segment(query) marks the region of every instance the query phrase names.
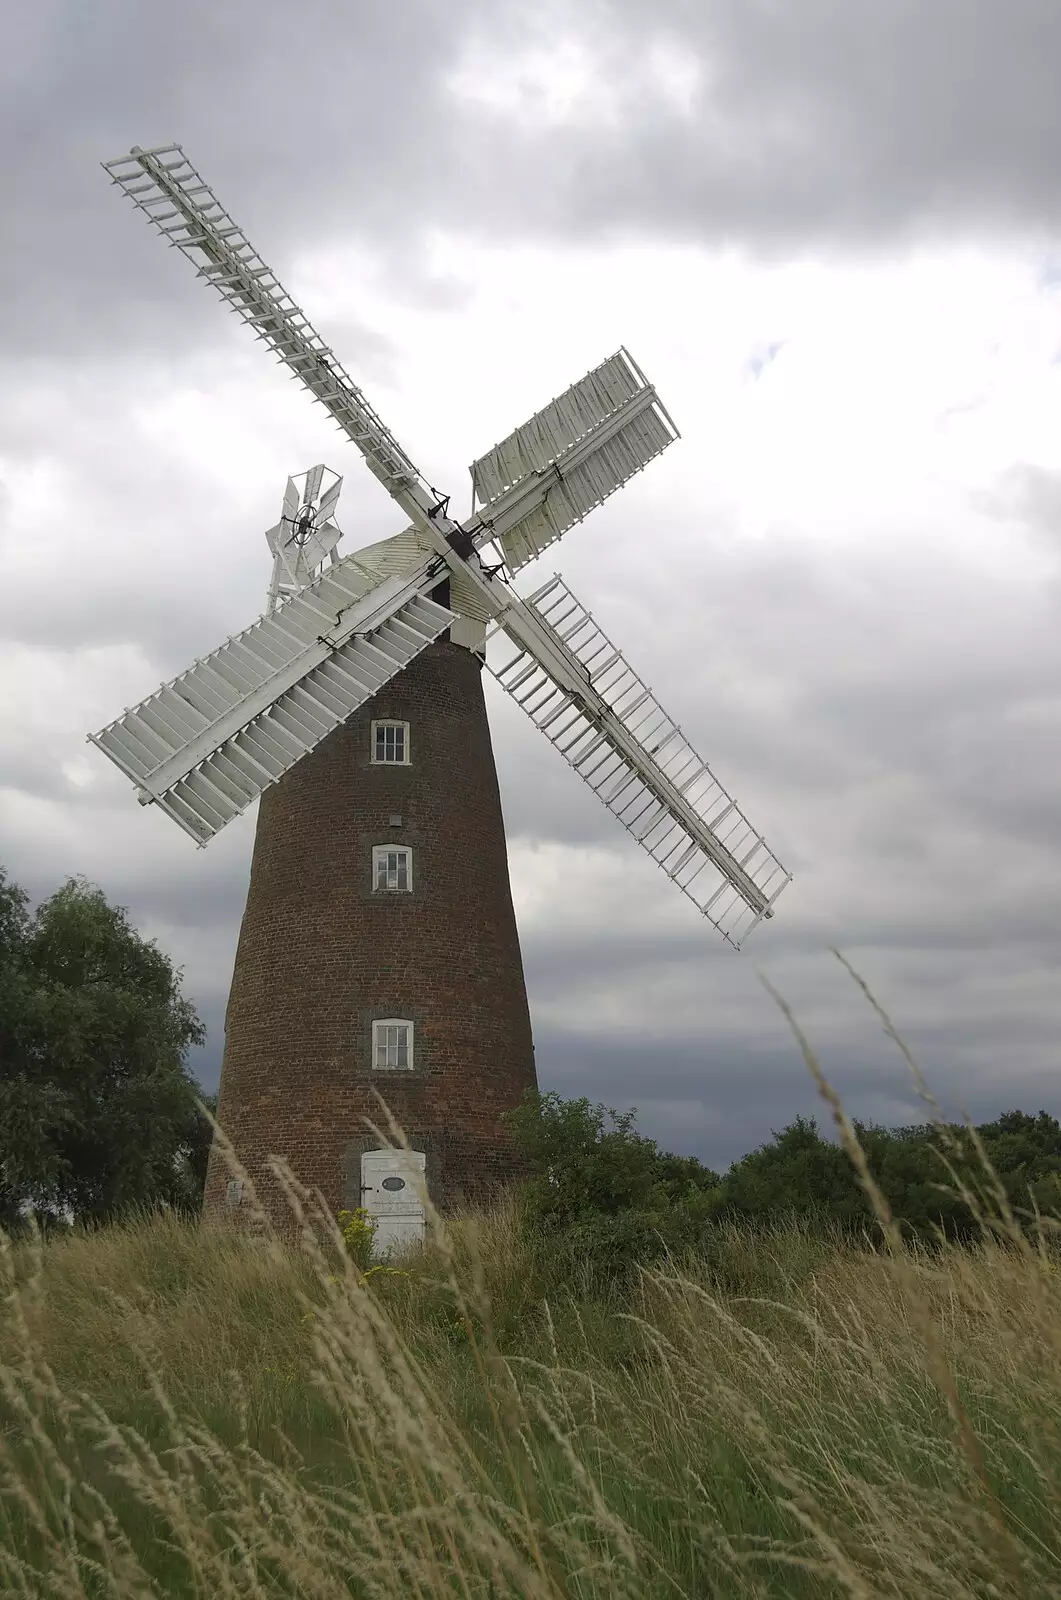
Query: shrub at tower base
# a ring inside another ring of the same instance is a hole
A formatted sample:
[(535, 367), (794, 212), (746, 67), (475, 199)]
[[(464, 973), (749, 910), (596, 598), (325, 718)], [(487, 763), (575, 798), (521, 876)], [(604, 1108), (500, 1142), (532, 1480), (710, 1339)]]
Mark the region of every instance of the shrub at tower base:
[(506, 1119), (529, 1176), (523, 1195), (531, 1214), (564, 1256), (592, 1261), (600, 1270), (611, 1271), (696, 1242), (712, 1221), (720, 1178), (696, 1159), (664, 1153), (655, 1142), (635, 1130), (636, 1111), (619, 1112), (583, 1098), (565, 1101), (556, 1093), (530, 1092)]
[(180, 975), (154, 943), (140, 938), (122, 909), (110, 905), (99, 889), (73, 879), (30, 912), (27, 895), (0, 870), (0, 1225), (17, 1226), (30, 1205), (52, 1226), (71, 1219), (100, 1224), (136, 1207), (166, 1205), (195, 1211), (202, 1189), (211, 1130), (195, 1103), (202, 1092), (184, 1063), (188, 1047), (202, 1041), (204, 1031), (192, 1006), (180, 993)]

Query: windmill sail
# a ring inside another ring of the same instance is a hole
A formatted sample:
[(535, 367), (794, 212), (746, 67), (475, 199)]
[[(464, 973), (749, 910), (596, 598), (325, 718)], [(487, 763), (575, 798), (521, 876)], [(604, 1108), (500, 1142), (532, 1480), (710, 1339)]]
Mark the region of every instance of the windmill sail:
[(523, 603), (531, 625), (521, 628), (518, 611), (500, 623), (508, 654), (488, 664), (494, 676), (612, 813), (735, 949), (772, 907), (790, 877), (684, 735), (563, 581), (557, 576)]
[(407, 513), (414, 516), (438, 499), (327, 345), (184, 154), (179, 144), (151, 149), (134, 148), (128, 155), (102, 163), (112, 180), (169, 242), (178, 249), (227, 304), (304, 384), (361, 451), (371, 469)]
[[(508, 641), (509, 657), (491, 670), (588, 785), (734, 946), (771, 910), (789, 876), (650, 692), (558, 577), (525, 603), (502, 581), (493, 550), (511, 574), (525, 566), (679, 437), (661, 401), (626, 350), (609, 357), (472, 465), (473, 516), (462, 526), (449, 515), (449, 503), (426, 480), (178, 146), (132, 152), (104, 165), (115, 184), (324, 405), (413, 524), (405, 532), (355, 553), (308, 581), (318, 561), (336, 556), (335, 486), (319, 498), (324, 468), (311, 469), (301, 502), (290, 481), (280, 522), (268, 535), (275, 563), (269, 614), (91, 738), (139, 787), (142, 801), (157, 803), (203, 844), (460, 617), (464, 645), (478, 650), (485, 622)], [(444, 575), (449, 581), (449, 606), (429, 598)]]
[(143, 800), (155, 802), (201, 845), (211, 838), (441, 634), (453, 622), (453, 613), (417, 591), (430, 581), (421, 569), (410, 578), (393, 577), (374, 587), (348, 557), (270, 615), (261, 619), (90, 738), (140, 788)]
[(647, 385), (622, 349), (579, 380), (472, 464), (470, 470), (475, 496), (479, 503), (488, 505), (533, 473), (541, 472)]
[(671, 444), (679, 435), (656, 394), (624, 349), (590, 372), (470, 467), (476, 497), (486, 502), (479, 513), (513, 573), (532, 560)]

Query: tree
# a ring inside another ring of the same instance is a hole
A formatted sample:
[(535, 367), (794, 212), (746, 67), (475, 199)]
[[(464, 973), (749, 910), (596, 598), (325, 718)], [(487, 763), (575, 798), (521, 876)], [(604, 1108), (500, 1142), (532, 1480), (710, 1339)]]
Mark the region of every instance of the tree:
[(192, 1005), (181, 995), (181, 975), (153, 941), (144, 940), (129, 923), (125, 910), (110, 905), (100, 889), (74, 878), (30, 913), (26, 896), (0, 868), (0, 1224), (15, 1225), (27, 1204), (46, 1214), (72, 1213), (79, 1220), (103, 1222), (137, 1206), (164, 1204), (192, 1210), (200, 1199), (210, 1131), (196, 1104), (200, 1091), (185, 1062), (189, 1046), (203, 1042), (204, 1030)]
[[(963, 1125), (949, 1125), (946, 1130), (927, 1124), (888, 1129), (855, 1124), (873, 1176), (904, 1232), (930, 1242), (941, 1233), (952, 1239), (970, 1239), (980, 1232), (980, 1222), (961, 1192), (967, 1190), (986, 1217), (998, 1216), (997, 1184), (1017, 1214), (1028, 1213), (1033, 1197), (1041, 1210), (1057, 1213), (1061, 1206), (1061, 1124), (1043, 1110), (1036, 1116), (1012, 1110), (993, 1122), (975, 1127), (975, 1139)], [(718, 1213), (759, 1222), (794, 1214), (860, 1230), (873, 1227), (873, 1209), (843, 1148), (823, 1137), (814, 1121), (800, 1118), (767, 1143), (733, 1164), (720, 1183)]]
[(1027, 1210), (1031, 1202), (1029, 1191), (1041, 1210), (1057, 1214), (1061, 1207), (1061, 1123), (1042, 1109), (1036, 1116), (1015, 1110), (1005, 1113), (993, 1123), (980, 1125), (977, 1130), (987, 1156), (1001, 1180), (1010, 1204), (1017, 1210)]
[[(181, 1209), (198, 1209), (205, 1189), (208, 1161), (213, 1138), (213, 1125), (200, 1113), (196, 1118), (189, 1137), (186, 1159), (189, 1189), (189, 1199), (186, 1205), (182, 1204)], [(216, 1120), (219, 1095), (206, 1093), (197, 1088), (197, 1097)]]
[(863, 1226), (871, 1221), (871, 1211), (845, 1150), (822, 1137), (815, 1120), (799, 1117), (770, 1141), (731, 1165), (721, 1183), (720, 1214), (745, 1220), (776, 1221), (787, 1215), (816, 1216), (834, 1223)]

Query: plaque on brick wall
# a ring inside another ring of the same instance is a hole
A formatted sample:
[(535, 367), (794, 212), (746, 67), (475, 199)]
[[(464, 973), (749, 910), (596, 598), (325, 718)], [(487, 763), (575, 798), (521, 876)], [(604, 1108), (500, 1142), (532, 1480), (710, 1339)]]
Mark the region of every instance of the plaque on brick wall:
[(225, 1200), (227, 1206), (236, 1207), (242, 1203), (243, 1179), (239, 1178), (232, 1178), (227, 1181)]

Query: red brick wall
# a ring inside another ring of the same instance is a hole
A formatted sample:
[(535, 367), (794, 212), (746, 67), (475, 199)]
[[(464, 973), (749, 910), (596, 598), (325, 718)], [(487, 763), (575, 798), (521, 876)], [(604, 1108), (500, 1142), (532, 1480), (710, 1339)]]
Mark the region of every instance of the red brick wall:
[[(332, 1210), (359, 1203), (360, 1152), (377, 1144), (364, 1123), (381, 1115), (373, 1090), (380, 1090), (414, 1147), (428, 1150), (428, 1191), (441, 1208), (480, 1195), (513, 1173), (513, 1158), (498, 1117), (535, 1083), (529, 1012), (511, 897), (502, 813), (477, 656), (444, 640), (432, 646), (261, 798), (248, 896), (227, 1012), (218, 1119), (278, 1222), (288, 1216), (261, 1170), (268, 1154), (285, 1156), (301, 1181), (322, 1190)], [(372, 1071), (371, 1022), (387, 1016), (415, 1021), (414, 1071)], [(414, 892), (384, 895), (371, 890), (371, 846), (391, 842), (412, 847)], [(370, 723), (382, 718), (410, 723), (409, 766), (371, 764)], [(206, 1212), (222, 1209), (227, 1170), (213, 1157), (207, 1179)]]

